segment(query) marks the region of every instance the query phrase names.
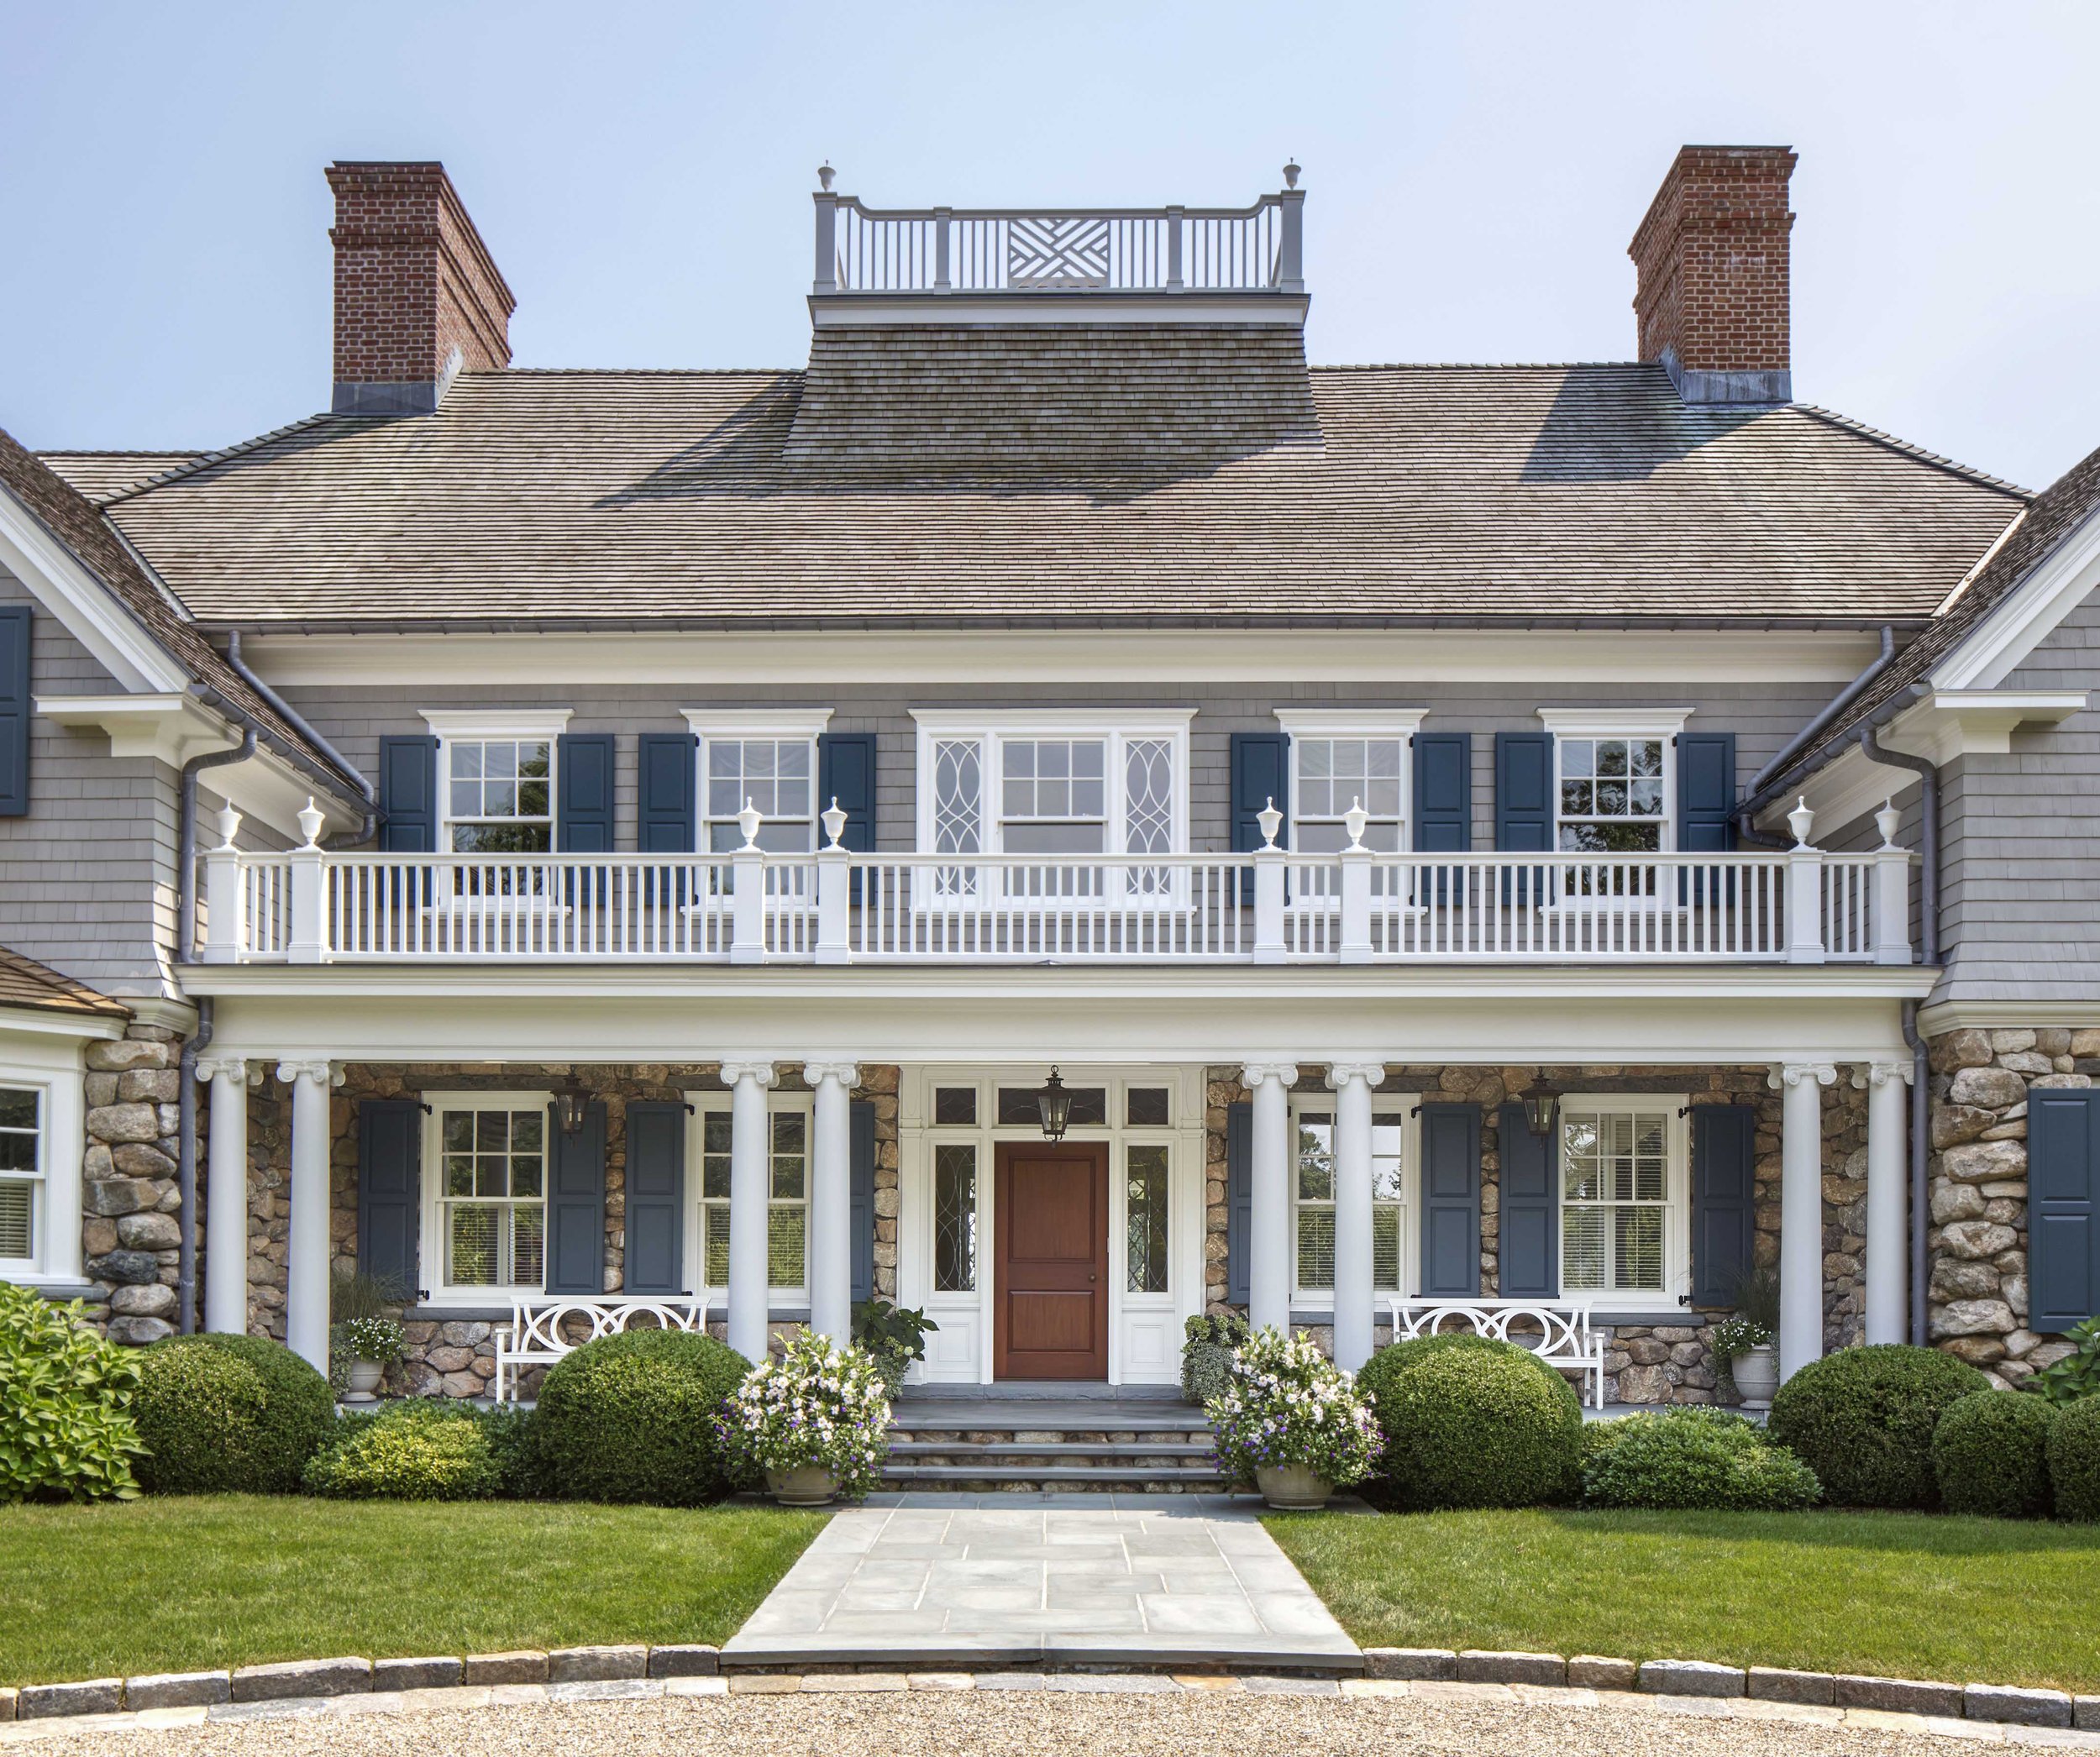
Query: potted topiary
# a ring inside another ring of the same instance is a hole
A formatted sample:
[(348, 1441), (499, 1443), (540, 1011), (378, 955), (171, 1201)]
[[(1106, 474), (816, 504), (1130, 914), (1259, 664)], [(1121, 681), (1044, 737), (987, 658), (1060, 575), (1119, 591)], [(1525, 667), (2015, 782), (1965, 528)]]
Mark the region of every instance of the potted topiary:
[(1220, 1466), (1236, 1482), (1254, 1482), (1272, 1508), (1312, 1510), (1324, 1506), (1336, 1488), (1352, 1486), (1368, 1475), (1383, 1445), (1368, 1398), (1357, 1389), (1352, 1377), (1330, 1362), (1309, 1337), (1286, 1335), (1272, 1328), (1254, 1332), (1236, 1353), (1225, 1391), (1205, 1406), (1215, 1429)]
[(881, 1372), (867, 1351), (853, 1347), (836, 1351), (823, 1336), (806, 1332), (790, 1341), (781, 1356), (762, 1362), (734, 1392), (717, 1422), (722, 1445), (764, 1473), (769, 1491), (783, 1506), (821, 1507), (842, 1493), (856, 1499), (873, 1486), (883, 1465), (890, 1415)]
[(1730, 1377), (1745, 1405), (1758, 1409), (1768, 1407), (1778, 1383), (1775, 1344), (1778, 1319), (1778, 1281), (1776, 1272), (1769, 1267), (1753, 1268), (1738, 1278), (1735, 1288), (1735, 1314), (1714, 1326), (1712, 1345), (1717, 1357), (1727, 1362)]
[(333, 1378), (340, 1376), (344, 1403), (374, 1402), (386, 1368), (399, 1356), (404, 1334), (393, 1313), (407, 1299), (405, 1292), (393, 1282), (359, 1271), (339, 1267), (331, 1279)]
[(1181, 1385), (1184, 1402), (1201, 1407), (1223, 1393), (1230, 1377), (1231, 1363), (1237, 1349), (1247, 1340), (1250, 1330), (1246, 1319), (1235, 1312), (1190, 1316), (1185, 1322)]
[(911, 1361), (925, 1358), (924, 1337), (940, 1327), (921, 1309), (900, 1308), (885, 1300), (876, 1298), (854, 1305), (852, 1319), (853, 1343), (871, 1357), (890, 1396), (894, 1398), (902, 1389)]

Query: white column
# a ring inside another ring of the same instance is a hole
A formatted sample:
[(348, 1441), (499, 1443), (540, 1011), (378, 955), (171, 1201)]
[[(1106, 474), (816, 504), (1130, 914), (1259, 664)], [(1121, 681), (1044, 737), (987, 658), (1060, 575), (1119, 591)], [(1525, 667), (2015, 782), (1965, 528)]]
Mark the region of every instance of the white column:
[(1252, 1183), (1248, 1249), (1250, 1321), (1256, 1328), (1272, 1327), (1288, 1332), (1291, 1282), (1289, 1087), (1299, 1076), (1295, 1064), (1251, 1062), (1243, 1068), (1242, 1081), (1252, 1090)]
[(292, 1086), (292, 1130), (288, 1246), (287, 1340), (290, 1348), (325, 1374), (328, 1368), (329, 1287), (330, 1269), (329, 1095), (332, 1086), (341, 1082), (341, 1072), (325, 1061), (281, 1062), (276, 1075)]
[(248, 1065), (244, 1060), (207, 1057), (197, 1061), (196, 1077), (210, 1086), (207, 1199), (205, 1330), (239, 1335), (247, 1330), (248, 1193)]
[(811, 1327), (841, 1348), (851, 1341), (851, 1240), (849, 1232), (851, 1191), (850, 1093), (858, 1078), (854, 1063), (806, 1063), (803, 1075), (815, 1092), (808, 1233)]
[(1903, 1060), (1872, 1063), (1860, 1078), (1868, 1089), (1868, 1117), (1865, 1284), (1865, 1338), (1867, 1344), (1899, 1344), (1907, 1340), (1908, 1260), (1907, 1226), (1906, 1085), (1914, 1073), (1911, 1062)]
[(733, 1091), (727, 1342), (755, 1366), (766, 1359), (769, 1335), (769, 1257), (768, 1254), (769, 1146), (766, 1090), (775, 1083), (775, 1069), (770, 1062), (724, 1062), (720, 1075)]
[(1333, 1355), (1337, 1365), (1352, 1372), (1360, 1369), (1372, 1354), (1374, 1318), (1372, 1119), (1372, 1088), (1384, 1074), (1379, 1064), (1336, 1063), (1330, 1064), (1326, 1082), (1337, 1095), (1335, 1138), (1336, 1179)]
[(1823, 1277), (1821, 1088), (1835, 1083), (1835, 1068), (1830, 1063), (1786, 1063), (1770, 1075), (1770, 1083), (1782, 1089), (1782, 1170), (1780, 1253), (1781, 1298), (1779, 1372), (1782, 1382), (1823, 1353)]

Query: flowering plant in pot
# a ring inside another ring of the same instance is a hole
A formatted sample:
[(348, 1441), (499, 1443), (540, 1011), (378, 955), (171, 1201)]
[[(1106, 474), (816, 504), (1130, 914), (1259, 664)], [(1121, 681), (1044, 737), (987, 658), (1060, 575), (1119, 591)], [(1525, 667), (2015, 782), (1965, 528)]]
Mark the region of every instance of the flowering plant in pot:
[(1778, 1383), (1775, 1348), (1777, 1324), (1777, 1277), (1770, 1267), (1753, 1269), (1738, 1279), (1735, 1288), (1736, 1313), (1714, 1326), (1711, 1342), (1716, 1357), (1727, 1363), (1731, 1379), (1746, 1404), (1756, 1407), (1768, 1406)]
[(1273, 1507), (1304, 1508), (1322, 1507), (1335, 1489), (1350, 1486), (1367, 1477), (1383, 1445), (1368, 1395), (1357, 1389), (1353, 1377), (1334, 1366), (1308, 1337), (1285, 1335), (1270, 1327), (1256, 1332), (1239, 1348), (1225, 1391), (1205, 1406), (1215, 1429), (1221, 1468), (1236, 1482), (1254, 1483)]
[(339, 1267), (331, 1280), (331, 1380), (345, 1402), (373, 1403), (386, 1368), (400, 1356), (405, 1335), (394, 1311), (407, 1301), (407, 1292), (391, 1281), (362, 1272)]
[(806, 1333), (789, 1342), (784, 1353), (755, 1367), (728, 1400), (717, 1424), (724, 1450), (764, 1474), (774, 1497), (786, 1505), (822, 1506), (840, 1494), (858, 1499), (874, 1486), (885, 1456), (890, 1411), (881, 1373), (870, 1354), (855, 1346), (837, 1350), (822, 1335)]

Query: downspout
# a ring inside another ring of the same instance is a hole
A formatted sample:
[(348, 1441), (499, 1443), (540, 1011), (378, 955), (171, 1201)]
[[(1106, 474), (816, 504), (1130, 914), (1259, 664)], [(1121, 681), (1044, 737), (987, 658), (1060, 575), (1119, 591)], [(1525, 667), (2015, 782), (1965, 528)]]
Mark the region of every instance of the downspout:
[[(198, 1054), (211, 1042), (214, 1026), (213, 1002), (207, 996), (198, 1000), (198, 1027), (182, 1043), (178, 1059), (178, 1159), (179, 1223), (177, 1301), (179, 1331), (186, 1335), (195, 1332), (197, 1277), (197, 1125), (196, 1068)], [(251, 758), (256, 748), (256, 732), (248, 726), (237, 748), (191, 758), (181, 770), (176, 964), (187, 964), (194, 961), (197, 908), (196, 885), (197, 774), (203, 769), (231, 765)]]
[[(1911, 1198), (1909, 1317), (1910, 1340), (1914, 1345), (1926, 1345), (1928, 1324), (1929, 1128), (1929, 1057), (1926, 1043), (1917, 1029), (1918, 1004), (1913, 999), (1903, 1004), (1902, 1029), (1914, 1060), (1910, 1099), (1910, 1172)], [(1870, 721), (1857, 735), (1861, 750), (1872, 762), (1911, 770), (1920, 776), (1921, 861), (1920, 907), (1921, 962), (1930, 967), (1939, 964), (1939, 875), (1940, 792), (1937, 765), (1926, 758), (1887, 749), (1879, 742), (1877, 726)]]
[(356, 784), (365, 807), (361, 826), (354, 832), (344, 832), (328, 837), (320, 846), (331, 850), (356, 846), (370, 839), (377, 823), (377, 793), (359, 768), (347, 760), (323, 735), (244, 663), (241, 653), (241, 635), (239, 630), (228, 630), (226, 658), (231, 669), (289, 725)]
[[(1828, 726), (1893, 660), (1895, 652), (1893, 625), (1884, 625), (1880, 631), (1880, 653), (1775, 755), (1751, 779), (1742, 795), (1746, 801), (1756, 802), (1764, 787), (1793, 757)], [(1738, 840), (1753, 846), (1782, 850), (1793, 846), (1786, 840), (1766, 835), (1755, 827), (1751, 809), (1743, 809), (1735, 815)]]

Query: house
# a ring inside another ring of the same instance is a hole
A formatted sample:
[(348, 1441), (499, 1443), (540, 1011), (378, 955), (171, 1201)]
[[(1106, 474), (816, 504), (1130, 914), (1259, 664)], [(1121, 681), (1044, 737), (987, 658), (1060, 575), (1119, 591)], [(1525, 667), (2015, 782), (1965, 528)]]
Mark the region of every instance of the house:
[(106, 1307), (111, 1334), (144, 1342), (185, 1324), (270, 1333), (324, 1363), (331, 1266), (358, 1264), (414, 1289), (405, 1387), (480, 1395), (516, 1299), (696, 1298), (747, 1355), (784, 1325), (841, 1333), (860, 1297), (926, 1307), (933, 1384), (1171, 1382), (1186, 1318), (1224, 1305), (1312, 1329), (1353, 1366), (1415, 1301), (1530, 1301), (1592, 1325), (1616, 1402), (1712, 1401), (1711, 1330), (1754, 1265), (1779, 1271), (1783, 1370), (1846, 1343), (1928, 1338), (2013, 1382), (2100, 1301), (2100, 962), (2097, 459), (2038, 496), (1795, 398), (1790, 375), (1788, 149), (1687, 147), (1633, 236), (1638, 359), (1594, 366), (1309, 365), (1299, 172), (1245, 208), (871, 209), (819, 173), (808, 361), (780, 371), (543, 371), (510, 365), (511, 291), (441, 165), (336, 164), (334, 374), (324, 412), (221, 452), (0, 455), (0, 1272)]

